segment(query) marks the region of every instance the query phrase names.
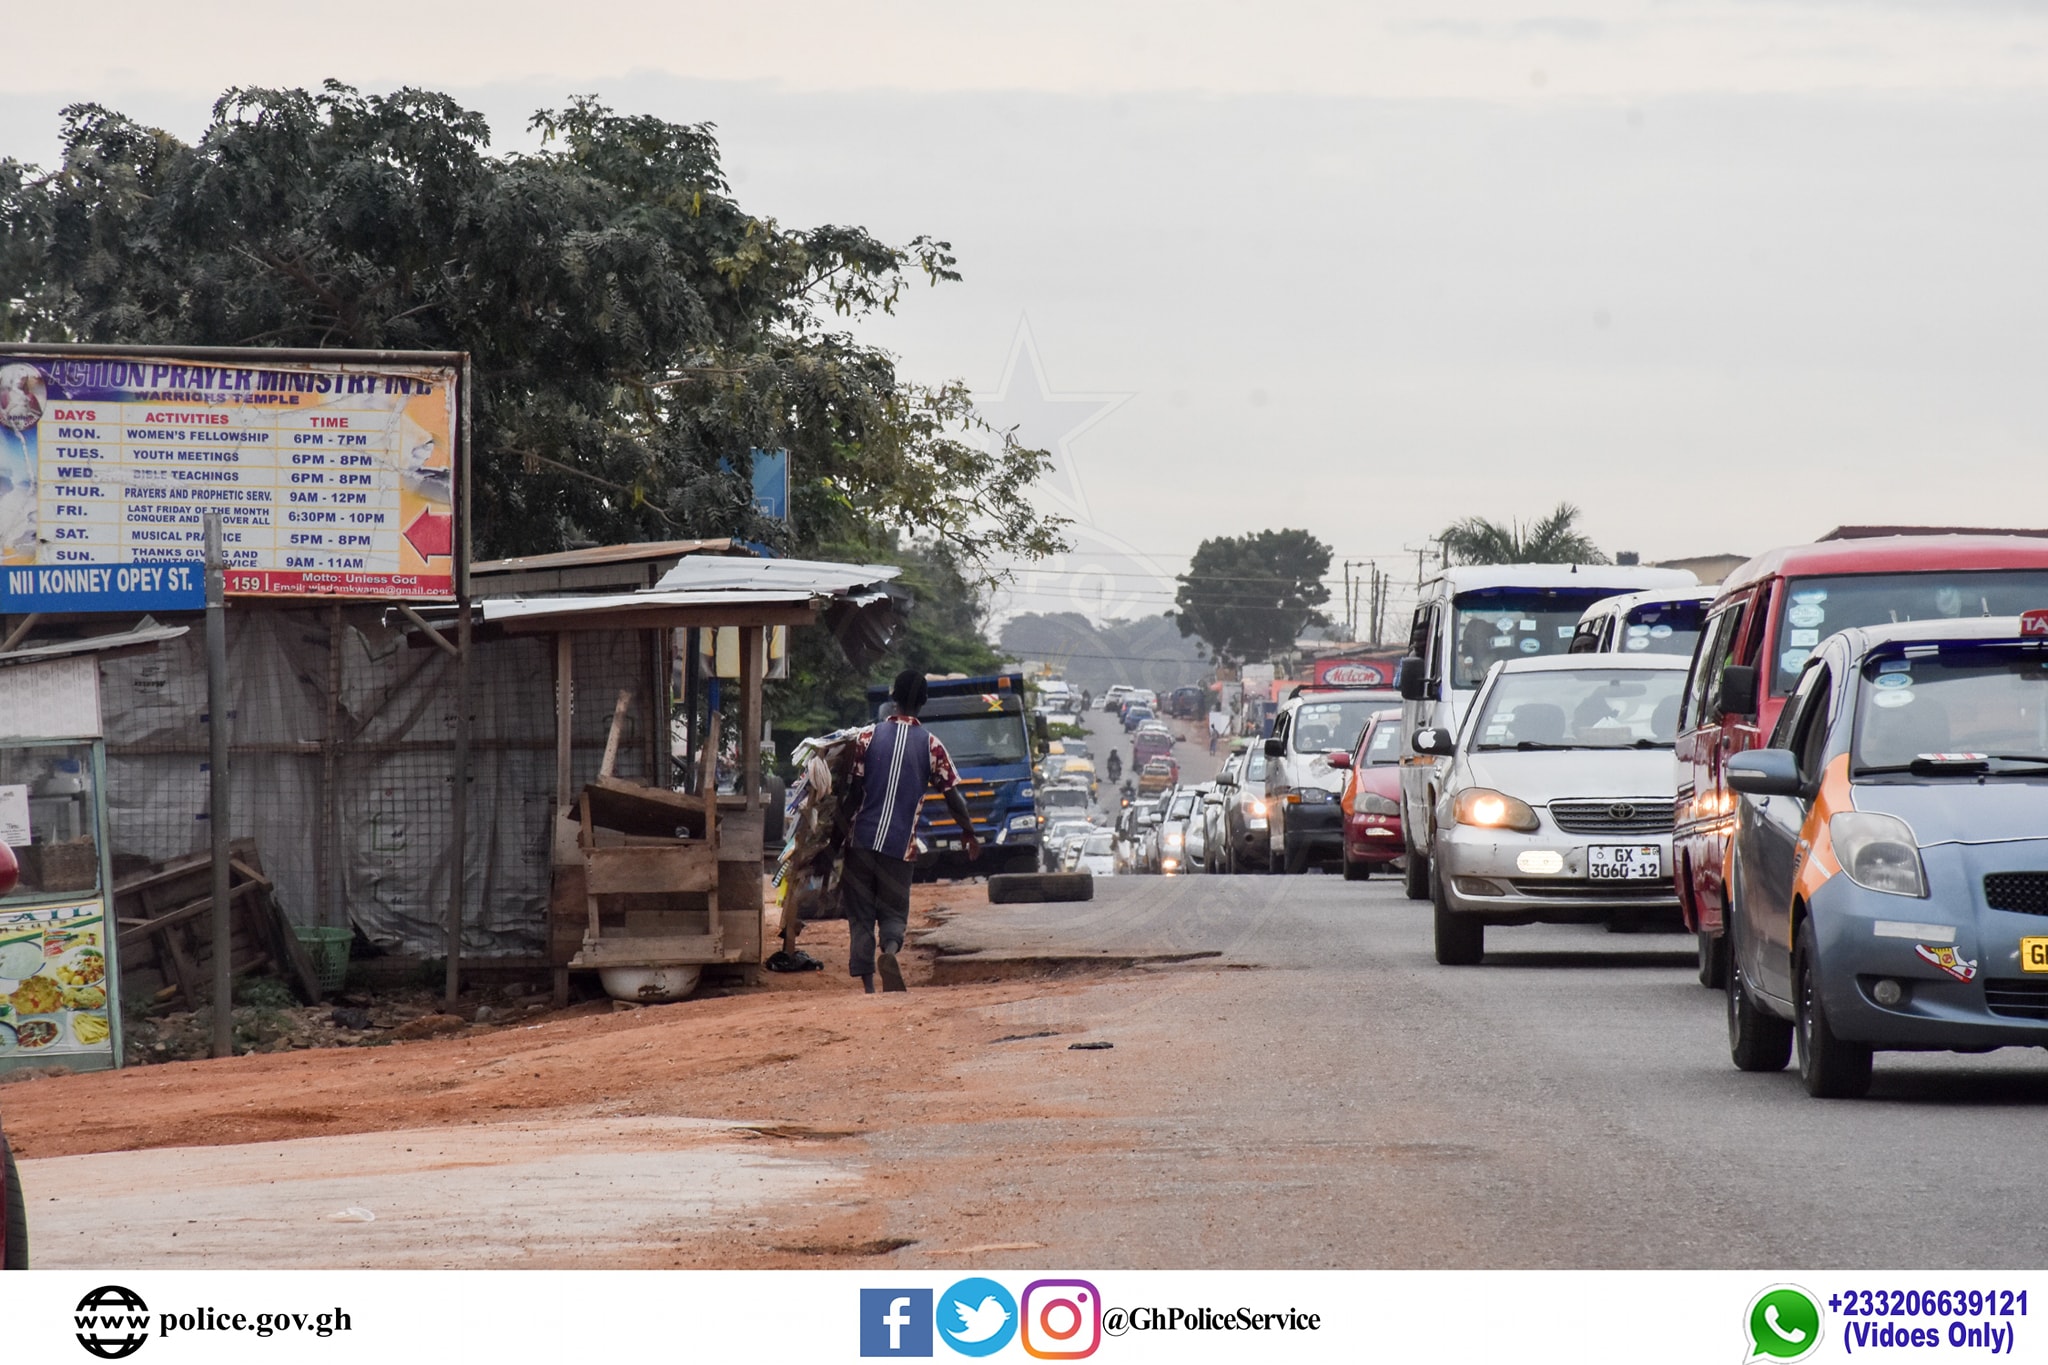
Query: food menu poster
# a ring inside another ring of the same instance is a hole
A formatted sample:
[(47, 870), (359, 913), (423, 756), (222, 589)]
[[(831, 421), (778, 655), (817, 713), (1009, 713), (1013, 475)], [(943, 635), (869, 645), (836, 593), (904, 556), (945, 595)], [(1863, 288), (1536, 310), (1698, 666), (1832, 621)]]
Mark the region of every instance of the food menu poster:
[(198, 588), (206, 511), (221, 513), (229, 593), (435, 600), (453, 597), (461, 480), (456, 465), (458, 370), (444, 365), (286, 363), (245, 352), (223, 362), (0, 353), (0, 611), (145, 609), (178, 604)]
[(0, 1064), (29, 1058), (99, 1054), (113, 1056), (108, 958), (113, 946), (106, 932), (103, 904), (98, 901), (0, 913)]

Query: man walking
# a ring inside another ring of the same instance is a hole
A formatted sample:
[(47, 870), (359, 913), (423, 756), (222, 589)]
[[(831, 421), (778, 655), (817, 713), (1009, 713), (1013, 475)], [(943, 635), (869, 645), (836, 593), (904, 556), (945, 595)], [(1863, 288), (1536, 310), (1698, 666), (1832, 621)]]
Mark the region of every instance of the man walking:
[(853, 792), (843, 808), (853, 810), (841, 881), (850, 937), (850, 974), (861, 978), (868, 993), (874, 993), (877, 971), (887, 992), (905, 991), (898, 957), (907, 931), (910, 891), (916, 854), (916, 828), (926, 789), (940, 790), (964, 838), (969, 859), (979, 859), (981, 849), (951, 760), (940, 740), (918, 722), (929, 692), (923, 673), (906, 669), (892, 681), (893, 712), (862, 731), (854, 744)]

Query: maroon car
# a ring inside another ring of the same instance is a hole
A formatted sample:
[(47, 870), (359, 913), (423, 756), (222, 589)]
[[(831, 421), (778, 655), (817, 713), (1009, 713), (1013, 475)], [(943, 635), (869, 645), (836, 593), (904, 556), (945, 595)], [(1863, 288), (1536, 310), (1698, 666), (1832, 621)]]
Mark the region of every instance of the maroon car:
[(1377, 711), (1368, 722), (1353, 753), (1332, 755), (1331, 766), (1351, 770), (1341, 801), (1344, 834), (1342, 852), (1344, 875), (1350, 881), (1364, 878), (1375, 868), (1387, 868), (1403, 854), (1400, 793), (1401, 709), (1391, 708)]

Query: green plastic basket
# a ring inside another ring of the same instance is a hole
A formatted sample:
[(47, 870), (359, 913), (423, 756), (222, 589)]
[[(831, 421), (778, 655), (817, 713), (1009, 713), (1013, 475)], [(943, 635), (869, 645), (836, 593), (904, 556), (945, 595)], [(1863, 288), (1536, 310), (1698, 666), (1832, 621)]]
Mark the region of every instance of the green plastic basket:
[(339, 992), (346, 983), (353, 932), (351, 928), (294, 925), (294, 933), (311, 958), (322, 993)]

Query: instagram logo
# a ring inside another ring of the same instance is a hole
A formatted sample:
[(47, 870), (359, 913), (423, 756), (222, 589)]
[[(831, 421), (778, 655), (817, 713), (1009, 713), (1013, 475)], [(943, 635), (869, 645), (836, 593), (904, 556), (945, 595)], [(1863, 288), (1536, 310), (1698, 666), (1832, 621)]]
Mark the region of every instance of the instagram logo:
[(1019, 1316), (1023, 1346), (1028, 1354), (1042, 1360), (1077, 1360), (1093, 1355), (1101, 1341), (1101, 1307), (1099, 1290), (1091, 1283), (1077, 1278), (1032, 1281), (1023, 1292)]

